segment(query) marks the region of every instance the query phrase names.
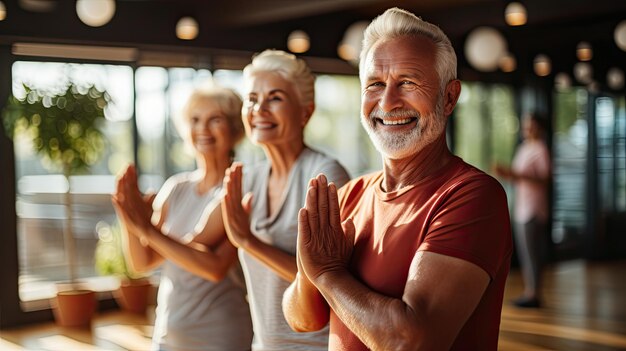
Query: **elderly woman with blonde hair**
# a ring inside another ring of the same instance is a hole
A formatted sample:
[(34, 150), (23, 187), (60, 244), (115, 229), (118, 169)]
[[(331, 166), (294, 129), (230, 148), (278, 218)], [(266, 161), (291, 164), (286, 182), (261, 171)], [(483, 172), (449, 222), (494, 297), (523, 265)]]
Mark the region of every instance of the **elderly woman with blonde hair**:
[(252, 338), (251, 321), (243, 287), (237, 284), (228, 274), (237, 258), (236, 248), (227, 239), (219, 210), (221, 186), (225, 171), (231, 165), (234, 146), (244, 136), (241, 120), (242, 99), (230, 89), (212, 87), (208, 89), (194, 91), (187, 103), (178, 125), (181, 136), (194, 151), (197, 168), (193, 171), (176, 174), (167, 180), (154, 199), (142, 197), (137, 184), (137, 176), (134, 166), (129, 166), (119, 179), (113, 202), (123, 227), (127, 255), (133, 268), (139, 271), (146, 271), (162, 266), (152, 348), (160, 350), (249, 350)]

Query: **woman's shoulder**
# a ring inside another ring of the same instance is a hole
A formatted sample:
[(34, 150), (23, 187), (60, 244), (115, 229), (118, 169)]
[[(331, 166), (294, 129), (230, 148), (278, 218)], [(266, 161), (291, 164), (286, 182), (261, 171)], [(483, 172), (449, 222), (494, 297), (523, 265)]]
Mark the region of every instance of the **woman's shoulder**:
[(188, 171), (184, 172), (183, 172), (175, 174), (166, 179), (164, 183), (162, 188), (167, 186), (172, 187), (174, 187), (187, 184), (192, 183), (194, 179), (194, 172)]
[(189, 187), (194, 183), (194, 172), (183, 172), (172, 175), (168, 178), (164, 183), (158, 193), (166, 193), (170, 194), (174, 192), (180, 191)]
[(344, 169), (344, 167), (340, 164), (338, 160), (328, 155), (323, 152), (307, 147), (303, 151), (300, 157), (300, 162), (303, 167), (310, 168), (339, 168)]
[(311, 174), (313, 177), (320, 173), (323, 173), (330, 178), (329, 181), (333, 181), (339, 185), (342, 185), (350, 179), (349, 175), (345, 168), (341, 165), (339, 161), (332, 157), (320, 151), (306, 147), (303, 151), (300, 162), (303, 173)]

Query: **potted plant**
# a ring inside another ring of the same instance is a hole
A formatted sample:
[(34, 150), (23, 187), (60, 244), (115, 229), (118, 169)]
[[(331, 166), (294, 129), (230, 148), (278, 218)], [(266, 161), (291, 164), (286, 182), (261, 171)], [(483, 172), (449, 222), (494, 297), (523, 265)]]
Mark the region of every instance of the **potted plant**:
[(39, 156), (43, 166), (51, 171), (60, 171), (64, 176), (68, 185), (63, 198), (66, 212), (63, 234), (65, 251), (69, 274), (69, 283), (58, 289), (57, 297), (52, 302), (55, 318), (61, 326), (82, 326), (89, 325), (97, 303), (94, 292), (83, 288), (77, 284), (75, 245), (73, 231), (71, 185), (70, 176), (85, 172), (103, 156), (106, 139), (100, 129), (105, 119), (104, 110), (110, 99), (108, 94), (93, 87), (80, 87), (70, 83), (64, 90), (55, 94), (37, 90), (24, 84), (24, 98), (10, 96), (3, 112), (3, 120), (6, 132), (10, 138), (20, 137), (28, 139)]
[(123, 243), (120, 225), (117, 221), (113, 226), (103, 221), (97, 225), (98, 241), (95, 253), (95, 262), (96, 270), (99, 274), (106, 275), (117, 275), (120, 279), (120, 287), (114, 291), (114, 296), (119, 306), (123, 309), (127, 311), (139, 314), (145, 314), (149, 300), (149, 296), (152, 290), (152, 286), (146, 275), (137, 272), (131, 269), (126, 260), (123, 249)]

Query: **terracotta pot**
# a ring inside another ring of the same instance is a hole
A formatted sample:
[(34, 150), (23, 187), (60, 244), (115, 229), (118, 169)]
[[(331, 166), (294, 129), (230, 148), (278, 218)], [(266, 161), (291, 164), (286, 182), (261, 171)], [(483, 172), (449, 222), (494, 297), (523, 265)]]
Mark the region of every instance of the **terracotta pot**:
[(86, 327), (90, 326), (91, 320), (96, 310), (97, 302), (94, 291), (88, 290), (69, 290), (58, 292), (56, 298), (52, 300), (53, 314), (58, 325), (65, 327)]
[(122, 309), (134, 313), (145, 314), (148, 303), (148, 298), (152, 287), (150, 282), (146, 279), (137, 279), (135, 280), (123, 280), (121, 283), (120, 288), (114, 292), (114, 296), (118, 304)]

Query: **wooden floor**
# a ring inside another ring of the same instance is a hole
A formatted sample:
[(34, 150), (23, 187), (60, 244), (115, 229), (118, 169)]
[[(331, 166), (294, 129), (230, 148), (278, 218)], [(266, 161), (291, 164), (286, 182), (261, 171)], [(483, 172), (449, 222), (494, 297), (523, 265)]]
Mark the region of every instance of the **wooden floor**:
[[(520, 273), (513, 269), (508, 281), (502, 317), (499, 350), (508, 351), (560, 350), (569, 351), (585, 351), (626, 350), (626, 260), (607, 262), (586, 262), (581, 260), (558, 263), (547, 268), (545, 275), (545, 307), (538, 309), (518, 309), (508, 303), (522, 291)], [(100, 314), (94, 321), (91, 329), (83, 330), (62, 329), (51, 323), (0, 331), (0, 350), (149, 350), (152, 328), (153, 312), (146, 317), (116, 311)]]

